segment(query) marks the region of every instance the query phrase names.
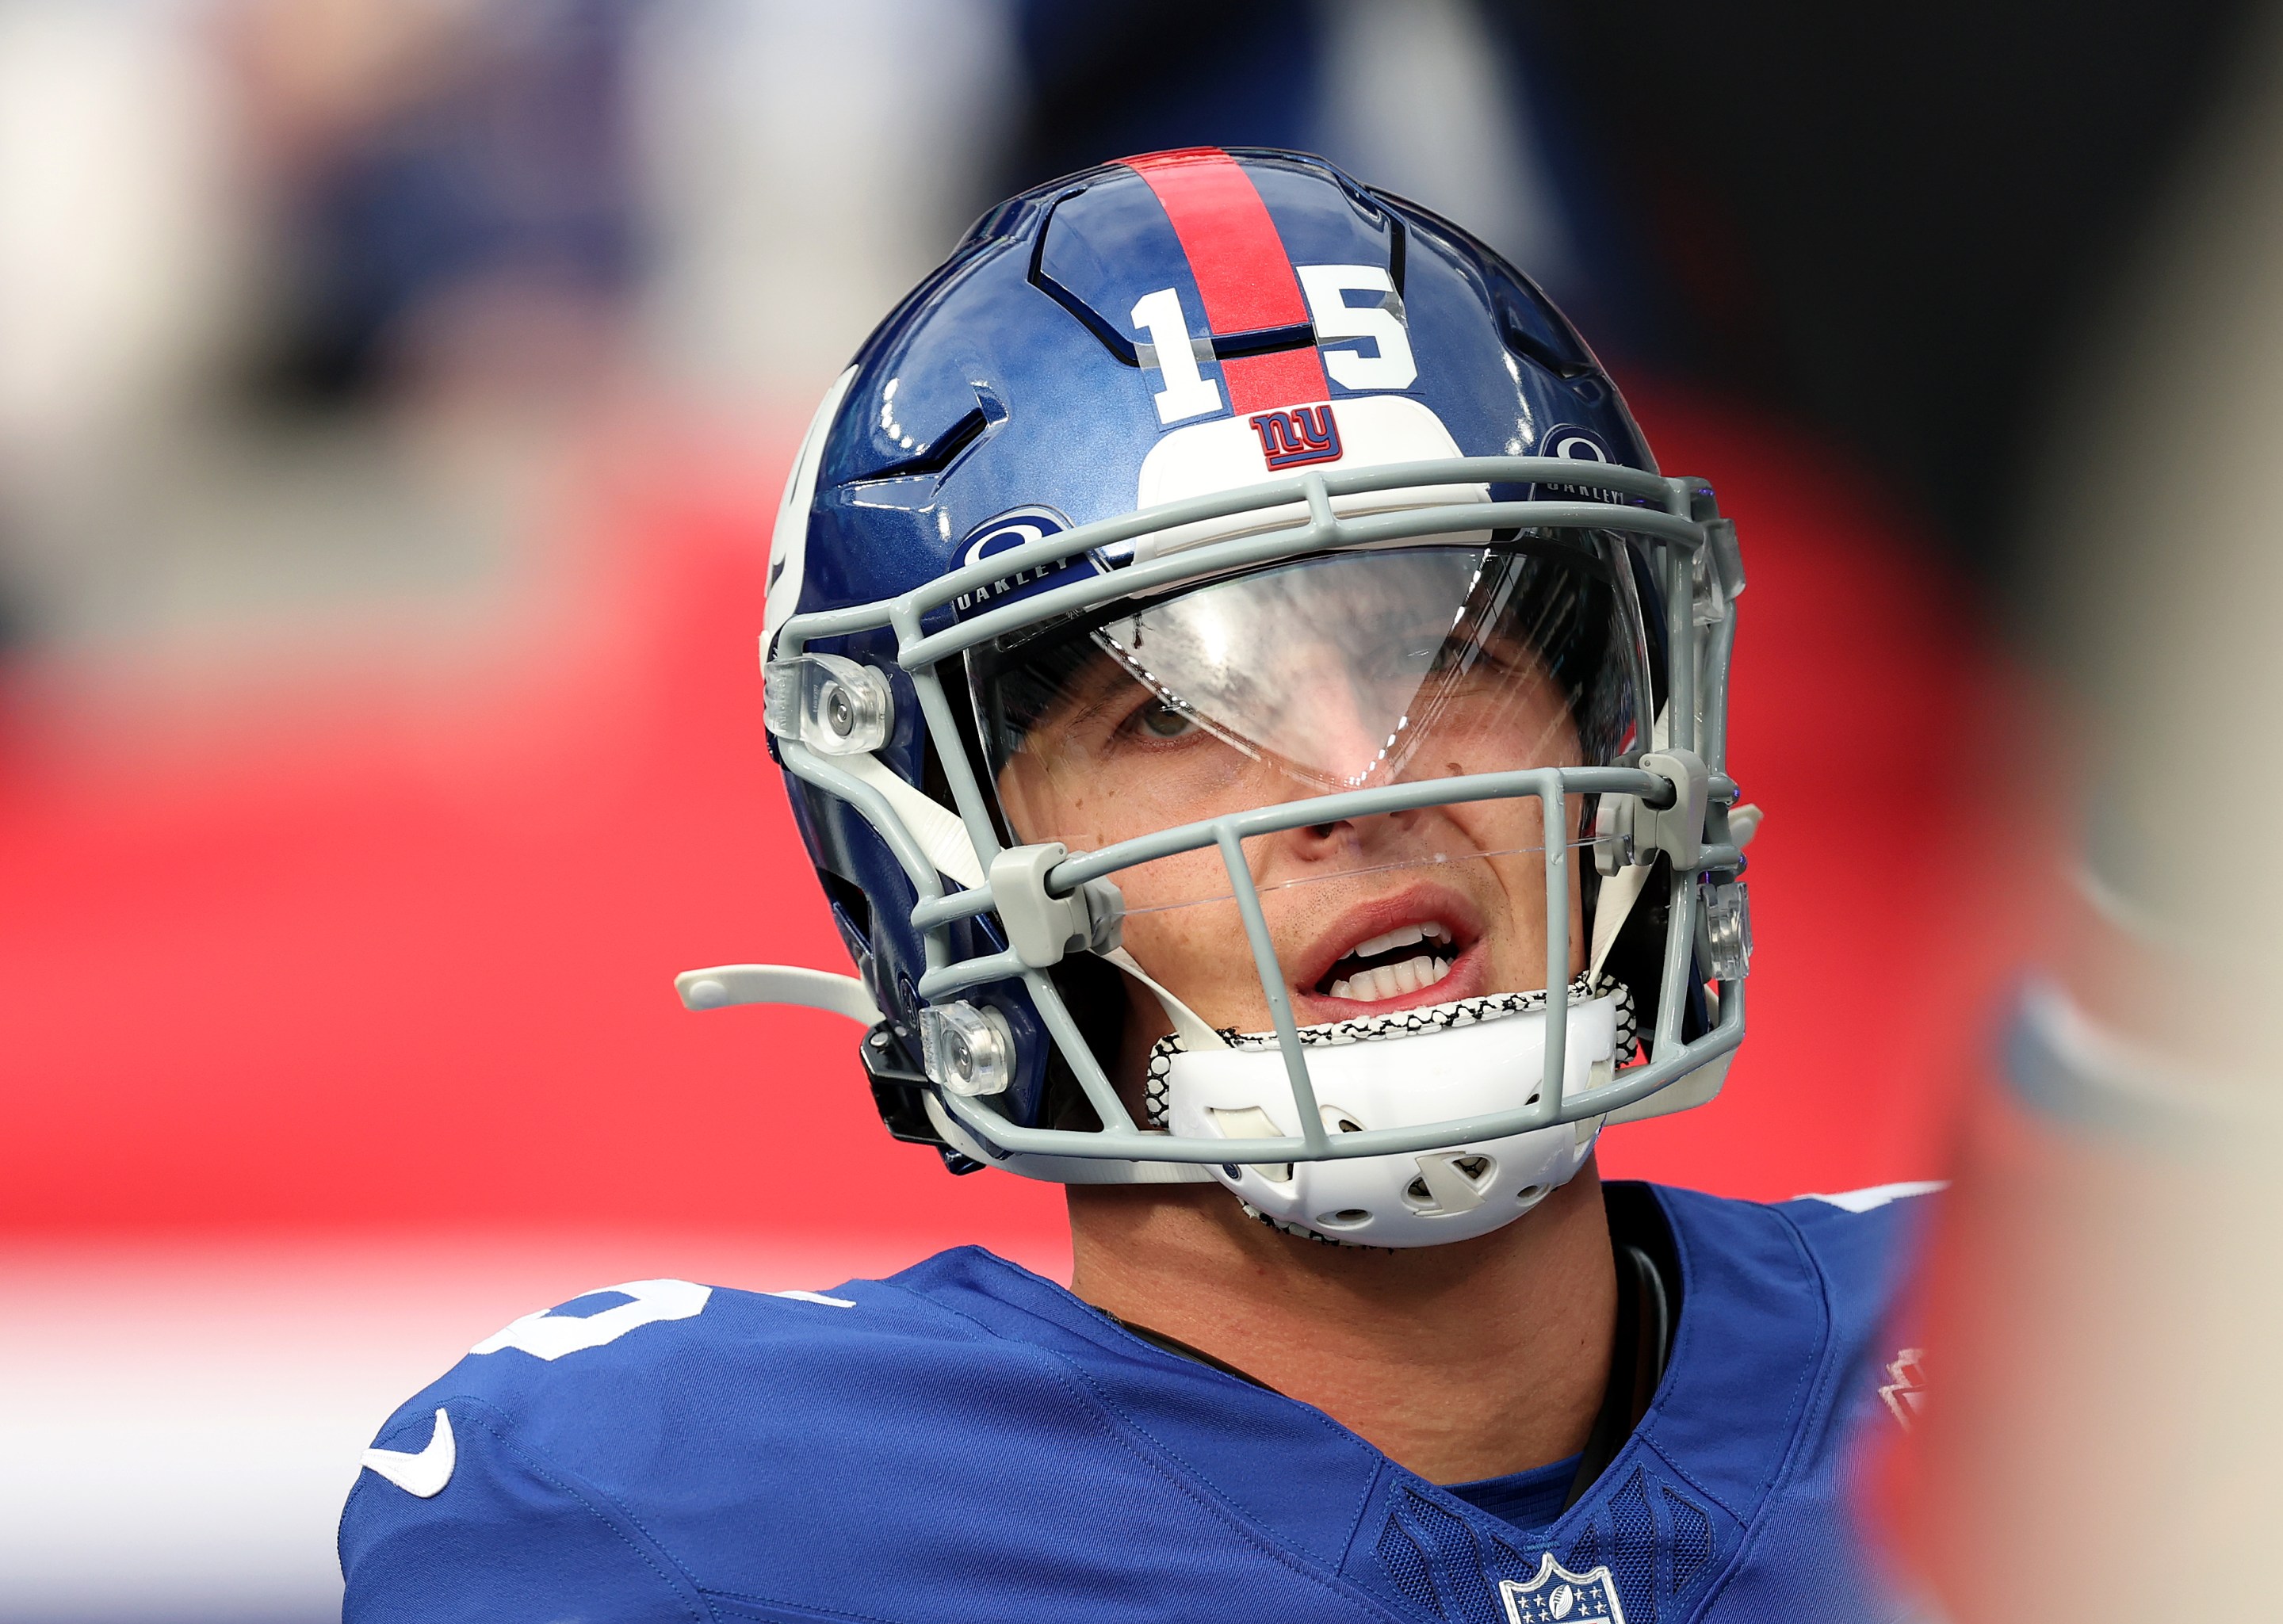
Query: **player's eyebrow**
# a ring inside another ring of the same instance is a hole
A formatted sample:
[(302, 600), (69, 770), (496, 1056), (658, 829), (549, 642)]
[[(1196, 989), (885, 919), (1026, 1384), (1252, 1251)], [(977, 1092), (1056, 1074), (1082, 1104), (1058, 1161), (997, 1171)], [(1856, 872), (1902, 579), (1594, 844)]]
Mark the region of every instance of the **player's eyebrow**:
[(1118, 703), (1126, 686), (1150, 691), (1130, 670), (1106, 651), (1097, 650), (1065, 682), (1059, 700), (1025, 730), (1025, 738), (1071, 732), (1092, 721)]

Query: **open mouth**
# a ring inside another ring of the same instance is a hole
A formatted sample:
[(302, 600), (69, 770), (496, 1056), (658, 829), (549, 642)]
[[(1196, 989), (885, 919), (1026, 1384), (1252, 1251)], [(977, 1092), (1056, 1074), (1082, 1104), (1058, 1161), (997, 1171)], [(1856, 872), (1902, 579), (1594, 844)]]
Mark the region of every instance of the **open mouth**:
[(1402, 925), (1360, 943), (1338, 960), (1315, 985), (1319, 995), (1357, 1002), (1377, 1003), (1428, 990), (1448, 976), (1461, 951), (1454, 929), (1442, 921), (1430, 919)]
[(1330, 1022), (1381, 1014), (1477, 996), (1486, 990), (1491, 947), (1481, 909), (1459, 889), (1441, 884), (1414, 884), (1399, 892), (1360, 903), (1312, 931), (1310, 946), (1293, 945), (1290, 990), (1310, 1021)]

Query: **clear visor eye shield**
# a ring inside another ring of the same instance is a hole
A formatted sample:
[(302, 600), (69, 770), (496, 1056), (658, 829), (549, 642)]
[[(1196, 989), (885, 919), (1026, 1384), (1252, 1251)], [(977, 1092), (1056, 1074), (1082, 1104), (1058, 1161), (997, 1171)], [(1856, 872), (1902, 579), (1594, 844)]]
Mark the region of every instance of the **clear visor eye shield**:
[[(910, 884), (924, 968), (916, 983), (927, 1115), (947, 1143), (977, 1160), (1064, 1182), (1219, 1178), (1272, 1217), (1396, 1245), (1376, 1207), (1453, 1219), (1507, 1193), (1506, 1216), (1568, 1176), (1601, 1121), (1694, 1104), (1741, 1038), (1749, 937), (1725, 760), (1726, 680), (1741, 570), (1732, 530), (1699, 483), (1599, 464), (1593, 499), (1492, 500), (1500, 489), (1575, 491), (1578, 464), (1539, 458), (1469, 458), (1309, 474), (1180, 502), (1025, 542), (889, 600), (788, 619), (767, 664), (768, 723), (787, 772), (853, 807), (879, 835)], [(767, 1000), (816, 1005), (878, 1023), (869, 994), (852, 978), (750, 965), (687, 973), (677, 983), (692, 1008)], [(1072, 962), (1089, 956), (1123, 971), (1142, 1018), (1164, 1031), (1134, 1077), (1135, 1045), (1098, 1053), (1065, 994)], [(1662, 960), (1632, 970), (1655, 980), (1655, 1025), (1640, 1053), (1602, 960), (1653, 876), (1664, 889)], [(1030, 1033), (1054, 1045), (1089, 1110), (1033, 1126), (1009, 1109)], [(883, 762), (900, 702), (916, 704), (954, 805), (944, 806)], [(1342, 1191), (1337, 1165), (1396, 1158), (1406, 1175), (1387, 1201)], [(880, 668), (814, 649), (885, 634), (908, 687)], [(1637, 559), (1664, 604), (1659, 626), (1643, 626)], [(1600, 880), (1590, 937), (1581, 901), (1581, 850)], [(1036, 1020), (1012, 1020), (998, 991), (1020, 985)]]

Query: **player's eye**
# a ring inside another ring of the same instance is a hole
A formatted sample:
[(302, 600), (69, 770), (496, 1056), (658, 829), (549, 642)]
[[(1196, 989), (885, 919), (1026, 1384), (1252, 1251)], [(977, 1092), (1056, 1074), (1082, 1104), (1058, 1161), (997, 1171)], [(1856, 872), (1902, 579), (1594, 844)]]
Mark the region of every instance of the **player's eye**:
[(1154, 698), (1145, 702), (1130, 715), (1123, 730), (1150, 739), (1167, 740), (1181, 737), (1194, 731), (1196, 724), (1186, 713), (1162, 700)]

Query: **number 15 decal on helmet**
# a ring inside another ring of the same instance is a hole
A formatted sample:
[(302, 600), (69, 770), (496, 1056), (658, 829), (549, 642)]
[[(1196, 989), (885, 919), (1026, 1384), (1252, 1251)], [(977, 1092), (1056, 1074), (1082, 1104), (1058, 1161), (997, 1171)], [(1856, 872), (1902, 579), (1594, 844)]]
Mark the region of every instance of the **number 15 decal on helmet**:
[[(1416, 378), (1416, 368), (1402, 315), (1401, 303), (1387, 268), (1376, 266), (1321, 265), (1293, 268), (1305, 296), (1309, 319), (1326, 372), (1344, 388), (1357, 391), (1406, 388)], [(1155, 397), (1160, 421), (1168, 423), (1222, 408), (1219, 386), (1201, 373), (1199, 348), (1207, 361), (1216, 357), (1212, 337), (1195, 338), (1177, 286), (1146, 293), (1133, 307), (1132, 322), (1146, 342), (1136, 346), (1137, 359), (1158, 373), (1164, 384)], [(1371, 347), (1329, 347), (1329, 339), (1367, 339)], [(1346, 296), (1352, 290), (1369, 296), (1368, 302), (1351, 304)]]
[(1460, 229), (1300, 154), (1204, 148), (1139, 157), (1044, 185), (995, 208), (873, 334), (819, 408), (789, 482), (775, 538), (763, 643), (769, 742), (857, 976), (745, 966), (691, 972), (681, 983), (692, 1006), (776, 1000), (830, 1006), (868, 1023), (860, 1051), (889, 1130), (939, 1146), (948, 1164), (1070, 1182), (1219, 1181), (1265, 1221), (1337, 1242), (1405, 1247), (1477, 1236), (1519, 1216), (1582, 1166), (1601, 1126), (1704, 1102), (1742, 1037), (1749, 935), (1740, 839), (1753, 821), (1725, 770), (1727, 667), (1743, 578), (1734, 532), (1702, 481), (1664, 477), (1594, 357), (1537, 287)]

